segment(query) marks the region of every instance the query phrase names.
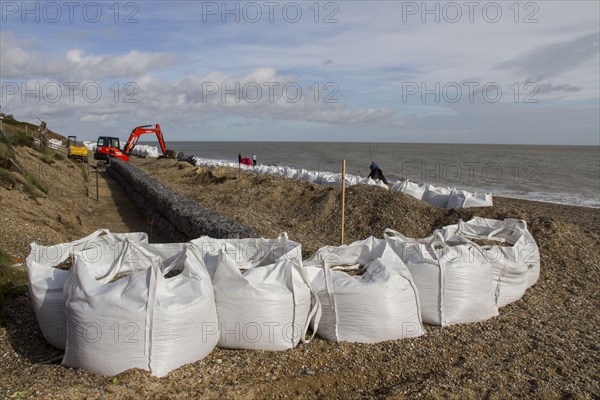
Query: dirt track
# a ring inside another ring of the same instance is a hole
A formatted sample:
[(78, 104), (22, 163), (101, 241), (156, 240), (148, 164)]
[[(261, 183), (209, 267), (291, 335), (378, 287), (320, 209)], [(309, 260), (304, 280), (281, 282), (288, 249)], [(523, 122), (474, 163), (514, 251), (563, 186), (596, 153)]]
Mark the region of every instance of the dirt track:
[[(97, 220), (93, 225), (98, 226), (104, 225), (110, 230), (114, 232), (144, 232), (148, 233), (150, 241), (156, 243), (164, 242), (164, 237), (151, 226), (145, 218), (130, 200), (121, 186), (106, 172), (106, 168), (100, 164), (98, 177), (99, 197), (99, 201), (94, 205), (93, 212), (95, 215), (93, 219)], [(95, 201), (96, 191), (96, 174), (92, 173), (90, 177), (91, 196)]]

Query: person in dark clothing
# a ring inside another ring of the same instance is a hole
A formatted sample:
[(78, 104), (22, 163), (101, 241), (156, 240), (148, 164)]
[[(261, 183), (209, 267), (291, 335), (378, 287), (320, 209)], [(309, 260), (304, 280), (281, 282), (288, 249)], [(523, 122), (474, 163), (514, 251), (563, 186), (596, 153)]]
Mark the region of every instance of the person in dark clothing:
[(238, 164), (241, 164), (242, 156), (240, 152), (238, 155)]
[(374, 180), (378, 180), (377, 179), (381, 180), (384, 184), (388, 184), (388, 182), (379, 166), (374, 162), (372, 162), (370, 166), (371, 171), (368, 177)]

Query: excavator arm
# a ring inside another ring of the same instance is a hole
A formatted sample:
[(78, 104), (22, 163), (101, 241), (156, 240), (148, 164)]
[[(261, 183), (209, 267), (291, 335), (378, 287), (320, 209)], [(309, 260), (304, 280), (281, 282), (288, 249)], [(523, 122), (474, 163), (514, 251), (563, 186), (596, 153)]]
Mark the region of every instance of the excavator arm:
[(127, 142), (125, 146), (124, 151), (128, 156), (136, 146), (141, 135), (151, 133), (155, 133), (157, 137), (162, 153), (164, 157), (171, 158), (175, 156), (174, 152), (170, 150), (167, 150), (162, 133), (161, 129), (159, 124), (156, 124), (154, 128), (150, 125), (139, 126), (133, 129)]

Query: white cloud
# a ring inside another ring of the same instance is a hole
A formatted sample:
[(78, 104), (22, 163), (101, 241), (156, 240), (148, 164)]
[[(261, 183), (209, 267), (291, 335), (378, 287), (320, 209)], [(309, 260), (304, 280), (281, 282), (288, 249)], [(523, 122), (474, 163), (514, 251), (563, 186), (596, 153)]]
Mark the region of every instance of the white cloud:
[[(338, 24), (313, 23), (309, 3), (301, 3), (307, 12), (301, 23), (221, 23), (214, 18), (211, 23), (201, 23), (200, 5), (174, 1), (163, 10), (158, 3), (142, 7), (139, 24), (110, 24), (111, 37), (93, 34), (90, 27), (58, 26), (64, 42), (50, 43), (50, 34), (35, 26), (12, 25), (16, 33), (2, 32), (1, 78), (23, 82), (76, 81), (82, 85), (93, 80), (103, 87), (102, 100), (92, 103), (78, 97), (74, 102), (38, 103), (17, 96), (1, 106), (12, 107), (15, 115), (45, 113), (69, 128), (68, 121), (75, 121), (88, 132), (149, 122), (173, 123), (182, 139), (200, 130), (213, 132), (218, 140), (232, 137), (244, 130), (257, 133), (259, 139), (276, 139), (282, 129), (310, 131), (314, 138), (324, 140), (340, 137), (338, 133), (371, 131), (375, 137), (408, 140), (415, 131), (420, 141), (450, 140), (443, 132), (454, 132), (453, 141), (486, 141), (485, 133), (494, 130), (511, 132), (500, 136), (500, 141), (546, 142), (547, 137), (558, 138), (560, 133), (580, 129), (572, 135), (587, 143), (597, 141), (597, 124), (578, 124), (573, 115), (590, 116), (598, 102), (599, 71), (597, 2), (520, 2), (520, 22), (513, 21), (514, 2), (500, 2), (504, 15), (498, 24), (483, 20), (480, 8), (473, 23), (464, 19), (454, 24), (442, 21), (422, 23), (419, 15), (403, 22), (401, 3), (371, 1), (339, 2)], [(475, 103), (469, 102), (465, 93), (459, 103), (414, 97), (413, 101), (403, 102), (402, 84), (410, 81), (430, 85), (467, 82), (498, 83), (504, 91), (500, 103), (483, 102), (479, 88)], [(296, 103), (282, 100), (282, 86), (292, 83), (300, 84), (304, 96)], [(532, 79), (537, 86), (538, 108), (523, 103), (523, 85)], [(523, 23), (525, 3), (537, 5), (537, 23)], [(326, 82), (337, 84), (336, 103), (324, 103)], [(237, 87), (249, 89), (237, 95), (221, 96), (222, 84), (228, 89)], [(514, 102), (511, 86), (521, 85), (520, 101)], [(269, 101), (268, 81), (280, 84), (273, 91), (274, 101)], [(320, 86), (319, 101), (314, 101), (314, 81)], [(138, 91), (125, 90), (126, 81), (134, 82)], [(262, 92), (257, 101), (253, 83), (261, 85)], [(116, 81), (120, 84), (118, 93), (110, 86)], [(138, 103), (123, 103), (128, 96)], [(76, 36), (85, 29), (90, 34)], [(515, 126), (512, 121), (527, 121)]]
[(122, 55), (87, 55), (83, 49), (70, 49), (63, 60), (53, 60), (33, 71), (39, 75), (61, 80), (73, 79), (78, 80), (91, 80), (98, 81), (106, 79), (115, 79), (140, 76), (149, 72), (164, 69), (173, 64), (175, 58), (171, 55), (155, 52), (143, 52), (132, 50)]
[(12, 32), (2, 32), (1, 39), (1, 49), (0, 76), (5, 79), (30, 79), (35, 76), (61, 82), (90, 80), (95, 81), (133, 77), (137, 77), (150, 72), (164, 69), (172, 65), (175, 61), (175, 56), (158, 52), (144, 52), (133, 50), (121, 55), (89, 55), (82, 49), (68, 49), (62, 59), (54, 59), (49, 55), (40, 53), (27, 46), (27, 42), (16, 40)]
[[(192, 76), (176, 81), (165, 80), (146, 74), (135, 81), (135, 90), (121, 86), (117, 93), (111, 84), (84, 81), (72, 91), (49, 80), (24, 82), (24, 86), (30, 93), (24, 96), (20, 86), (15, 94), (5, 95), (8, 101), (4, 104), (7, 109), (17, 109), (24, 114), (33, 115), (42, 106), (46, 120), (75, 119), (82, 123), (98, 123), (135, 118), (146, 122), (149, 118), (176, 121), (182, 126), (190, 126), (200, 122), (218, 124), (225, 119), (237, 119), (248, 121), (276, 120), (333, 125), (371, 124), (385, 123), (391, 126), (401, 126), (401, 121), (394, 119), (395, 111), (390, 108), (349, 108), (341, 102), (327, 103), (323, 94), (317, 97), (311, 89), (290, 75), (281, 75), (273, 68), (263, 67), (239, 76), (230, 76), (218, 71), (202, 76)], [(80, 58), (81, 54), (73, 52), (69, 56), (74, 59)], [(89, 94), (82, 89), (89, 85)], [(96, 132), (95, 126), (90, 132)], [(223, 90), (230, 91), (224, 94)]]
[(11, 32), (0, 32), (0, 77), (7, 79), (22, 77), (24, 72), (29, 66), (34, 64), (38, 56), (36, 52), (24, 49), (24, 47), (28, 44), (27, 41), (18, 41)]

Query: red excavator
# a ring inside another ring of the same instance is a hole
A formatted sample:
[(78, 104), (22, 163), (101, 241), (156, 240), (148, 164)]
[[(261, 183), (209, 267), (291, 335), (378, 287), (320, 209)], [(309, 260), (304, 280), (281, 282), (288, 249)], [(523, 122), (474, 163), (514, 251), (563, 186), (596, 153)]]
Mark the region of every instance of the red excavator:
[(109, 163), (111, 157), (117, 158), (127, 162), (129, 160), (129, 156), (121, 151), (119, 138), (115, 137), (102, 136), (98, 138), (97, 143), (96, 149), (94, 153), (94, 160), (104, 161)]
[(163, 156), (161, 157), (170, 158), (175, 158), (175, 152), (171, 150), (167, 150), (159, 124), (156, 124), (154, 128), (150, 125), (139, 126), (133, 129), (127, 142), (121, 151), (119, 140), (118, 138), (102, 136), (98, 138), (97, 147), (94, 155), (94, 159), (99, 160), (109, 161), (110, 157), (118, 158), (124, 161), (128, 161), (130, 153), (136, 146), (141, 135), (149, 133), (155, 133), (157, 137)]

